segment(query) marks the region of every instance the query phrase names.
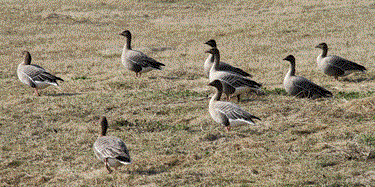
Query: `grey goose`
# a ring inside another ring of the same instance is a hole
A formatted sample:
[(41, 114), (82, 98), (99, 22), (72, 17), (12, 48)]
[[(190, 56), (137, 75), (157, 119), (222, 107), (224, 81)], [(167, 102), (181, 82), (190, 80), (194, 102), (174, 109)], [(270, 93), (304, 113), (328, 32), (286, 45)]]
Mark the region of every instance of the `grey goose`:
[(93, 149), (96, 156), (99, 160), (103, 162), (105, 166), (109, 173), (113, 172), (112, 171), (110, 167), (112, 167), (116, 168), (123, 164), (131, 164), (131, 160), (128, 149), (127, 148), (124, 142), (124, 141), (117, 137), (112, 136), (108, 136), (106, 135), (108, 126), (108, 124), (107, 120), (105, 116), (102, 116), (100, 120), (101, 130), (99, 136), (95, 142), (93, 146)]
[(331, 55), (333, 56), (327, 56), (328, 51), (328, 47), (326, 43), (321, 43), (315, 47), (318, 48), (322, 49), (322, 53), (317, 57), (317, 62), (318, 68), (326, 74), (330, 76), (333, 76), (337, 81), (339, 76), (340, 77), (346, 76), (354, 72), (362, 72), (364, 73), (366, 69), (365, 67), (356, 63), (337, 56)]
[(305, 97), (310, 98), (331, 97), (332, 93), (324, 88), (318, 85), (303, 77), (295, 75), (295, 57), (292, 55), (290, 55), (283, 59), (290, 62), (290, 66), (289, 70), (286, 75), (283, 82), (286, 92), (294, 96), (303, 98)]
[(216, 88), (216, 93), (211, 99), (209, 103), (209, 112), (211, 116), (214, 121), (221, 124), (225, 126), (225, 127), (229, 132), (231, 126), (239, 125), (242, 124), (257, 125), (254, 121), (254, 119), (260, 120), (260, 118), (259, 118), (240, 108), (240, 107), (233, 103), (229, 102), (220, 101), (221, 96), (223, 92), (223, 89), (221, 81), (217, 80), (212, 81), (208, 84)]
[(27, 51), (23, 51), (22, 54), (24, 57), (24, 61), (18, 65), (17, 71), (17, 75), (20, 81), (25, 84), (35, 89), (35, 94), (39, 96), (40, 95), (38, 91), (38, 90), (43, 89), (51, 85), (58, 86), (57, 80), (58, 81), (64, 81), (63, 79), (54, 75), (48, 72), (42, 67), (38, 65), (32, 64), (31, 63), (32, 59), (30, 53)]
[[(220, 61), (219, 64), (219, 68), (217, 68), (221, 71), (226, 71), (231, 73), (240, 75), (246, 77), (251, 77), (253, 76), (239, 68), (233, 66), (224, 62)], [(208, 78), (209, 76), (210, 70), (213, 65), (214, 61), (214, 58), (212, 54), (209, 54), (209, 55), (205, 61), (204, 64), (204, 73), (205, 73)], [(213, 48), (217, 48), (217, 45), (215, 40), (212, 39), (206, 42), (205, 43)]]
[(225, 71), (221, 71), (219, 68), (220, 57), (220, 53), (218, 49), (216, 48), (212, 48), (209, 50), (205, 52), (213, 55), (214, 61), (214, 62), (210, 70), (209, 79), (210, 83), (211, 82), (215, 80), (220, 80), (223, 86), (223, 91), (226, 95), (229, 101), (230, 97), (237, 96), (238, 103), (240, 100), (240, 96), (242, 93), (246, 93), (252, 91), (261, 91), (260, 87), (262, 85), (246, 77), (235, 74)]
[(140, 77), (142, 73), (145, 73), (155, 69), (160, 70), (162, 69), (162, 66), (166, 66), (164, 64), (159, 62), (139, 51), (135, 50), (133, 50), (131, 46), (131, 42), (132, 36), (129, 30), (126, 30), (122, 32), (121, 31), (120, 35), (124, 36), (126, 40), (121, 57), (122, 64), (129, 70), (134, 72), (136, 73), (136, 77)]

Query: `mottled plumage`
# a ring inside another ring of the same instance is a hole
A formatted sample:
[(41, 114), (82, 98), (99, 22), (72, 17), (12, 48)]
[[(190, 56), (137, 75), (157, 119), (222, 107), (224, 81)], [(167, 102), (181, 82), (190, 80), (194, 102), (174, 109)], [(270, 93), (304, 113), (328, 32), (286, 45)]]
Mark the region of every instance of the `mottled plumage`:
[[(219, 64), (218, 70), (220, 71), (224, 71), (228, 72), (242, 76), (247, 77), (251, 77), (253, 76), (239, 68), (233, 66), (224, 62), (220, 61)], [(209, 77), (210, 70), (213, 65), (214, 61), (214, 58), (212, 54), (209, 54), (209, 55), (205, 61), (204, 64), (204, 73)], [(205, 43), (213, 48), (217, 48), (216, 41), (214, 40), (210, 40)]]
[(160, 66), (165, 66), (165, 65), (149, 57), (140, 51), (132, 50), (131, 45), (131, 35), (130, 31), (126, 30), (119, 34), (125, 36), (126, 40), (121, 57), (122, 63), (126, 68), (136, 73), (136, 77), (141, 76), (142, 73), (145, 73), (150, 71), (154, 69), (160, 70), (163, 68)]
[(315, 47), (318, 48), (322, 49), (322, 54), (320, 54), (317, 58), (317, 62), (318, 68), (326, 74), (330, 76), (334, 76), (337, 81), (338, 77), (342, 77), (350, 74), (354, 72), (362, 72), (364, 73), (366, 69), (365, 67), (356, 63), (337, 56), (331, 55), (333, 56), (327, 56), (328, 51), (328, 47), (326, 43), (321, 43)]
[(227, 95), (227, 100), (228, 98), (233, 96), (237, 96), (238, 101), (240, 101), (240, 94), (248, 92), (253, 90), (258, 91), (260, 90), (261, 84), (258, 83), (246, 77), (241, 76), (239, 75), (224, 71), (220, 71), (218, 68), (218, 65), (220, 61), (220, 53), (218, 49), (217, 48), (213, 48), (208, 51), (205, 52), (208, 53), (212, 54), (214, 58), (214, 62), (212, 67), (211, 68), (209, 76), (209, 79), (211, 82), (215, 80), (220, 80), (222, 83), (223, 88), (223, 92)]
[(129, 153), (125, 144), (122, 140), (116, 137), (112, 136), (106, 136), (107, 129), (108, 125), (106, 118), (106, 117), (103, 116), (100, 121), (100, 126), (101, 124), (102, 129), (101, 133), (95, 142), (93, 146), (93, 149), (95, 154), (100, 161), (104, 162), (105, 166), (110, 174), (113, 171), (109, 168), (112, 167), (116, 168), (122, 164), (129, 164), (131, 163), (131, 159)]
[(318, 85), (303, 77), (295, 75), (295, 59), (293, 55), (290, 55), (283, 59), (284, 60), (289, 61), (291, 64), (290, 68), (284, 79), (284, 87), (287, 93), (294, 96), (299, 97), (317, 98), (324, 97), (331, 97), (332, 93), (324, 88)]
[(35, 89), (35, 95), (39, 95), (38, 91), (39, 89), (43, 89), (51, 85), (58, 86), (57, 80), (64, 81), (64, 80), (59, 77), (53, 75), (48, 72), (43, 68), (40, 66), (34, 64), (30, 64), (32, 59), (30, 53), (27, 51), (23, 51), (22, 54), (25, 57), (24, 62), (20, 63), (17, 69), (17, 74), (20, 81), (25, 84)]
[(240, 107), (233, 103), (221, 101), (220, 100), (221, 94), (222, 96), (223, 89), (221, 81), (217, 80), (215, 80), (211, 82), (210, 81), (209, 85), (215, 87), (217, 91), (215, 95), (211, 98), (209, 105), (209, 112), (211, 116), (214, 121), (221, 124), (225, 126), (228, 131), (229, 131), (230, 125), (236, 125), (243, 124), (256, 125), (253, 119), (257, 119), (260, 120), (260, 118), (259, 118), (240, 108)]

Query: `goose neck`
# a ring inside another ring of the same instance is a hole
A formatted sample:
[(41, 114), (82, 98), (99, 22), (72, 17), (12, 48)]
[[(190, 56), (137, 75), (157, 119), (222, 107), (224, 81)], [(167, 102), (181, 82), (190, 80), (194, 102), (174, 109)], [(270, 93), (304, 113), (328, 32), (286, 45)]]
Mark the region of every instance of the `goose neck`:
[(328, 50), (328, 48), (323, 48), (322, 50), (322, 54), (321, 55), (323, 58), (327, 56)]
[(131, 36), (126, 36), (126, 40), (124, 48), (124, 51), (126, 49), (131, 50)]
[(293, 61), (290, 61), (290, 65), (291, 63), (289, 70), (287, 74), (289, 76), (294, 76), (295, 74), (295, 61), (291, 60)]
[(221, 97), (223, 91), (222, 88), (217, 88), (215, 95), (211, 98), (211, 102), (214, 101), (219, 101)]
[(219, 69), (220, 55), (219, 53), (212, 54), (213, 56), (213, 67), (212, 68), (216, 70), (218, 70)]
[(29, 65), (31, 64), (31, 60), (32, 60), (30, 53), (26, 53), (24, 61), (24, 64)]

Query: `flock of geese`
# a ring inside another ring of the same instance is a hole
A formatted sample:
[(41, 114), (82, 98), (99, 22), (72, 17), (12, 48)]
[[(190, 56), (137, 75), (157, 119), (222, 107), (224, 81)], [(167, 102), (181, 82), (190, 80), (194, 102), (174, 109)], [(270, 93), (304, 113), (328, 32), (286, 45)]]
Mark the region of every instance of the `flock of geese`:
[[(251, 80), (252, 75), (238, 68), (224, 62), (220, 61), (220, 53), (217, 47), (215, 40), (210, 40), (205, 43), (211, 47), (210, 50), (206, 51), (209, 55), (204, 64), (204, 72), (209, 80), (209, 86), (216, 88), (216, 92), (209, 102), (209, 112), (213, 120), (223, 125), (229, 131), (231, 125), (242, 124), (256, 125), (255, 121), (261, 119), (242, 109), (237, 105), (229, 101), (232, 97), (236, 97), (239, 103), (241, 94), (250, 92), (261, 93), (261, 84)], [(108, 126), (107, 118), (103, 116), (100, 120), (101, 131), (93, 146), (94, 152), (98, 159), (104, 163), (109, 173), (112, 172), (111, 167), (116, 168), (122, 164), (131, 164), (131, 159), (129, 153), (125, 144), (122, 140), (116, 137), (106, 135)], [(332, 93), (324, 88), (303, 77), (295, 75), (296, 69), (295, 57), (292, 54), (283, 59), (290, 62), (290, 67), (283, 81), (284, 87), (287, 93), (293, 96), (310, 98), (331, 97)], [(34, 89), (36, 95), (40, 95), (38, 91), (52, 85), (58, 86), (58, 81), (65, 81), (61, 78), (53, 75), (40, 66), (31, 63), (32, 58), (28, 51), (23, 51), (24, 61), (20, 63), (17, 69), (17, 74), (20, 81)], [(132, 35), (127, 29), (119, 34), (125, 37), (125, 43), (121, 57), (122, 64), (129, 70), (135, 72), (136, 77), (140, 77), (144, 73), (154, 70), (161, 70), (165, 65), (151, 58), (139, 51), (132, 49), (131, 44)], [(317, 57), (318, 68), (326, 74), (333, 77), (337, 80), (340, 77), (348, 75), (354, 72), (365, 72), (366, 68), (356, 63), (337, 56), (327, 56), (328, 48), (327, 43), (321, 43), (315, 47), (322, 49), (322, 53)], [(219, 100), (224, 92), (227, 101)]]

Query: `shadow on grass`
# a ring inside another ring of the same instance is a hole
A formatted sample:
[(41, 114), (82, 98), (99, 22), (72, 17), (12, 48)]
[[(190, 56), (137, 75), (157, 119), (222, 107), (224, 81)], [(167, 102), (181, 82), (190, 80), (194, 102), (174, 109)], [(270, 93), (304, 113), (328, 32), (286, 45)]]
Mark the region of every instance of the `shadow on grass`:
[(375, 80), (375, 78), (373, 77), (371, 78), (357, 78), (353, 79), (345, 78), (340, 81), (339, 79), (340, 82), (355, 83), (360, 83), (364, 81), (370, 81)]
[(47, 96), (57, 97), (64, 96), (69, 96), (80, 95), (83, 93), (60, 93), (56, 94), (47, 94)]
[(157, 171), (153, 169), (149, 169), (151, 170), (141, 170), (129, 171), (130, 174), (145, 175), (149, 175), (147, 176), (159, 174), (167, 171), (165, 170)]

